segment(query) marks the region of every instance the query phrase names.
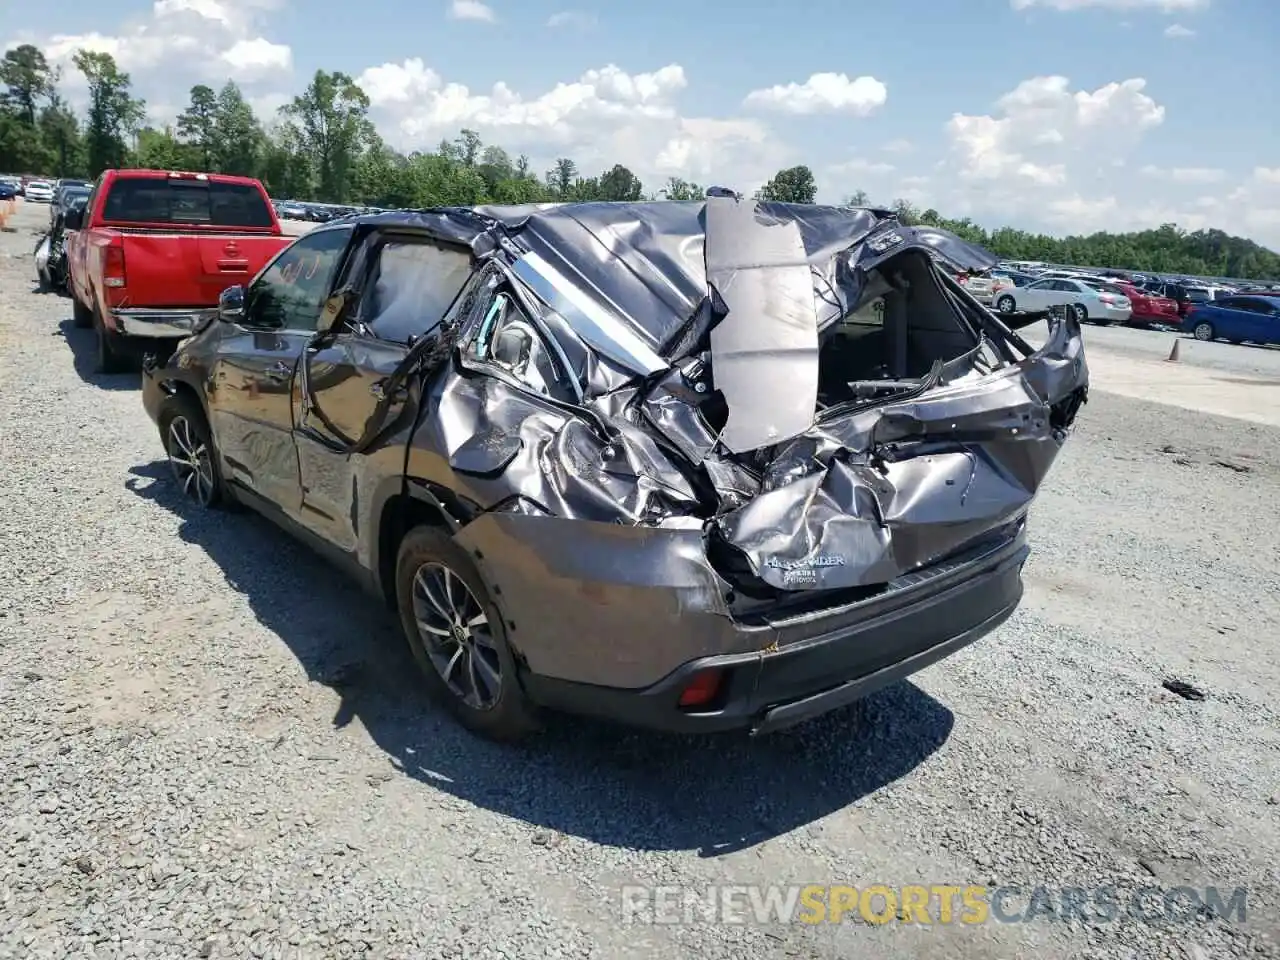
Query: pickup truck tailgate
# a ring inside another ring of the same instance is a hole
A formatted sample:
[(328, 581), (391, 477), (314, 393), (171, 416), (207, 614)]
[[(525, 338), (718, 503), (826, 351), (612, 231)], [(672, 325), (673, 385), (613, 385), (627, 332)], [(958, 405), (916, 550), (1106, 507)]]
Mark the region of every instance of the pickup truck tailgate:
[(129, 305), (165, 307), (216, 303), (221, 291), (232, 285), (245, 284), (292, 238), (267, 235), (124, 232), (123, 243)]

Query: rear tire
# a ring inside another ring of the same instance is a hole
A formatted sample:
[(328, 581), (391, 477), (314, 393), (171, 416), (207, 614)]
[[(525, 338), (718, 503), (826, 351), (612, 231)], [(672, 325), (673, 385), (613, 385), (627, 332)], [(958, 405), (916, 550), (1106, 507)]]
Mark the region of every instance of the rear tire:
[(1089, 315), (1087, 309), (1081, 304), (1078, 303), (1070, 305), (1077, 321), (1082, 324), (1089, 320)]
[(73, 306), (73, 325), (77, 328), (86, 329), (93, 326), (94, 318), (94, 313), (91, 309), (86, 307), (77, 299), (73, 296), (72, 300)]
[(95, 311), (92, 317), (92, 323), (95, 330), (96, 339), (95, 372), (107, 375), (129, 372), (132, 366), (124, 353), (119, 334), (107, 329), (99, 312)]
[(516, 660), (506, 637), (506, 624), (469, 556), (438, 527), (421, 526), (410, 529), (399, 546), (396, 570), (396, 601), (403, 631), (431, 694), (467, 729), (495, 740), (512, 741), (521, 739), (538, 730), (537, 712), (520, 686)]

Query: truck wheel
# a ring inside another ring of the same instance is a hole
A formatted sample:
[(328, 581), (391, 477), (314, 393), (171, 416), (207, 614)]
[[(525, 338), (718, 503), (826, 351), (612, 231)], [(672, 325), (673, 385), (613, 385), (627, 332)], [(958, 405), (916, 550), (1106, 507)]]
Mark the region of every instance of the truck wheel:
[(107, 329), (99, 313), (95, 311), (92, 317), (92, 324), (95, 330), (96, 338), (95, 372), (102, 374), (115, 374), (128, 372), (130, 368), (129, 358), (124, 355), (119, 335)]
[(438, 528), (420, 525), (407, 532), (398, 551), (396, 574), (396, 597), (402, 628), (430, 691), (466, 729), (497, 740), (515, 741), (538, 729), (536, 713), (520, 685), (515, 658), (506, 638), (506, 625), (469, 556)]
[(216, 451), (206, 419), (198, 404), (188, 396), (176, 394), (165, 397), (159, 408), (156, 420), (174, 478), (184, 496), (206, 509), (214, 508), (225, 500), (225, 491)]
[(90, 328), (93, 324), (94, 315), (92, 310), (86, 307), (77, 299), (73, 295), (72, 299), (73, 303), (73, 325), (77, 328), (85, 329)]

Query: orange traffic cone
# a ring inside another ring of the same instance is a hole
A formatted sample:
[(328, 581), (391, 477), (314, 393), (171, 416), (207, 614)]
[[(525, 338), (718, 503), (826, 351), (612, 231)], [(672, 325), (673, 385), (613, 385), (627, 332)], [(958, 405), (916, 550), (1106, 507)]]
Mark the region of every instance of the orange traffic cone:
[(1180, 359), (1180, 338), (1175, 340), (1175, 341), (1169, 355), (1166, 359), (1166, 362), (1178, 362)]

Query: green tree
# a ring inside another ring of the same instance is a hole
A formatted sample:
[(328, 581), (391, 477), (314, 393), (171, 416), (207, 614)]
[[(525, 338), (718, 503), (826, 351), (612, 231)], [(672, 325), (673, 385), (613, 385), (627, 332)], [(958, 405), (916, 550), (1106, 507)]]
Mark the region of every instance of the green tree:
[(3, 100), (15, 108), (20, 118), (30, 127), (35, 127), (37, 120), (37, 112), (41, 102), (54, 94), (56, 77), (43, 52), (32, 44), (23, 44), (7, 51), (0, 60), (0, 85), (4, 86)]
[(869, 204), (869, 195), (864, 191), (860, 189), (850, 194), (845, 202), (845, 206), (858, 207), (867, 207)]
[(49, 104), (42, 109), (38, 123), (40, 137), (58, 177), (82, 176), (87, 173), (79, 123), (75, 114), (55, 91), (49, 95)]
[(891, 203), (890, 208), (902, 223), (908, 225), (915, 225), (919, 223), (921, 218), (920, 212), (910, 201), (900, 198), (896, 198)]
[(218, 172), (246, 176), (254, 174), (259, 166), (261, 149), (263, 145), (263, 131), (250, 105), (245, 99), (239, 87), (232, 81), (228, 81), (217, 94), (214, 112), (214, 127), (216, 138), (213, 154), (215, 161), (215, 168)]
[(305, 90), (280, 111), (286, 122), (294, 127), (298, 147), (306, 156), (314, 172), (316, 192), (321, 200), (340, 203), (348, 194), (354, 167), (365, 149), (372, 142), (373, 128), (368, 118), (369, 98), (350, 76), (344, 73), (318, 70)]
[(599, 198), (608, 201), (639, 201), (643, 194), (643, 185), (631, 170), (621, 164), (617, 164), (599, 178)]
[(810, 167), (800, 165), (779, 171), (774, 177), (763, 186), (759, 192), (759, 199), (782, 202), (810, 204), (815, 202), (817, 190), (816, 181)]
[(145, 116), (145, 101), (131, 97), (130, 75), (119, 70), (113, 57), (106, 52), (82, 50), (75, 52), (73, 62), (84, 76), (89, 87), (89, 106), (84, 138), (88, 171), (93, 177), (105, 169), (125, 166), (128, 156), (127, 138), (137, 131)]
[(683, 201), (702, 200), (706, 194), (703, 188), (698, 185), (676, 177), (670, 177), (660, 193), (663, 199), (674, 201)]
[(556, 199), (566, 200), (570, 199), (574, 185), (578, 178), (578, 170), (575, 162), (569, 158), (558, 158), (553, 167), (546, 175), (547, 184)]
[(210, 86), (199, 84), (191, 88), (189, 106), (177, 117), (177, 131), (187, 145), (194, 147), (202, 169), (211, 172), (217, 169), (214, 159), (219, 141), (217, 96)]
[(139, 168), (162, 170), (186, 170), (199, 166), (198, 146), (180, 141), (172, 128), (155, 129), (148, 126), (138, 131), (134, 162)]

